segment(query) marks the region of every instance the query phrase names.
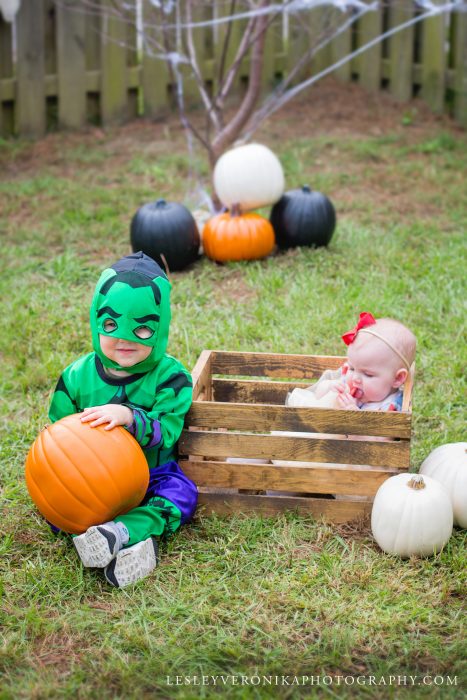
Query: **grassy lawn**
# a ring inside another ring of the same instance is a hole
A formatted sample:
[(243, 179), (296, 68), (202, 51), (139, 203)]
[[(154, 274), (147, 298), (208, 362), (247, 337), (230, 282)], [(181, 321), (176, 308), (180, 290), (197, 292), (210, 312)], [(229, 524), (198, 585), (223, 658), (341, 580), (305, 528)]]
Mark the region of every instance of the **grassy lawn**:
[[(87, 313), (98, 271), (129, 251), (129, 220), (140, 204), (161, 196), (195, 206), (194, 185), (207, 171), (201, 158), (191, 163), (176, 118), (165, 124), (143, 124), (73, 135), (54, 134), (35, 144), (22, 141), (0, 142), (0, 230), (2, 245), (1, 422), (1, 606), (0, 699), (206, 697), (262, 698), (267, 697), (399, 697), (416, 676), (413, 696), (460, 698), (466, 687), (462, 608), (465, 587), (465, 531), (456, 530), (444, 551), (435, 558), (403, 560), (383, 554), (374, 543), (368, 524), (333, 526), (291, 513), (275, 518), (216, 518), (200, 512), (193, 523), (162, 546), (162, 561), (155, 573), (132, 589), (111, 590), (95, 572), (82, 569), (67, 537), (54, 537), (30, 502), (23, 478), (23, 464), (29, 446), (46, 420), (49, 395), (63, 367), (92, 348)], [(283, 163), (288, 189), (306, 183), (330, 196), (338, 212), (338, 228), (328, 249), (299, 249), (258, 262), (219, 266), (203, 258), (186, 271), (172, 275), (172, 323), (169, 351), (191, 368), (203, 348), (321, 354), (344, 354), (340, 337), (362, 309), (403, 319), (418, 337), (411, 462), (414, 472), (434, 446), (464, 439), (465, 363), (464, 301), (467, 137), (451, 123), (431, 117), (419, 106), (407, 109), (347, 88), (341, 114), (334, 103), (326, 112), (325, 92), (274, 119), (257, 138), (273, 148)], [(326, 685), (242, 685), (242, 674), (256, 684), (255, 676), (347, 676), (356, 680)], [(177, 685), (176, 676), (216, 676), (237, 674), (237, 686), (230, 678), (207, 686)], [(389, 686), (390, 676), (406, 676), (406, 686)], [(421, 683), (424, 676), (437, 677), (438, 685)]]

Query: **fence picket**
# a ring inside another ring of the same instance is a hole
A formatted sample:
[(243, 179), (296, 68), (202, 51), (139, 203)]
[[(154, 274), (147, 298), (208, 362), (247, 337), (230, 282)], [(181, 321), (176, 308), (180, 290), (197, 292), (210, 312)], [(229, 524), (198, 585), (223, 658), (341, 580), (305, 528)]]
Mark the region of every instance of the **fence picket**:
[[(359, 58), (359, 82), (363, 87), (369, 91), (379, 91), (381, 84), (381, 71), (382, 49), (382, 43), (378, 42), (377, 44), (361, 54)], [(358, 23), (358, 47), (363, 46), (382, 33), (383, 21), (383, 15), (382, 10), (379, 6), (376, 10), (369, 11), (361, 17)]]
[(467, 127), (467, 13), (458, 11), (454, 16), (455, 30), (454, 81), (454, 116), (461, 124)]
[(102, 0), (101, 4), (102, 10), (101, 70), (101, 82), (100, 86), (101, 98), (101, 114), (103, 125), (125, 121), (128, 117), (127, 70), (126, 23), (113, 10), (113, 3), (109, 0)]
[(3, 21), (0, 15), (0, 136), (6, 136), (11, 135), (14, 131), (14, 104), (13, 94), (9, 95), (5, 93), (8, 86), (13, 75), (12, 33), (12, 25)]
[(46, 128), (45, 68), (44, 25), (44, 9), (43, 0), (35, 0), (35, 2), (23, 2), (17, 15), (17, 75), (18, 125), (19, 131), (23, 136), (38, 137), (44, 135)]
[[(351, 53), (352, 35), (350, 26), (330, 42), (330, 53), (331, 63), (335, 63), (347, 55)], [(351, 62), (347, 61), (332, 73), (339, 81), (348, 82), (351, 80)], [(338, 27), (342, 24), (347, 21), (348, 17), (347, 13), (344, 13), (339, 10), (334, 9), (331, 16), (334, 20), (334, 26)]]
[(446, 53), (445, 49), (446, 35), (446, 18), (442, 15), (425, 19), (422, 24), (422, 89), (421, 96), (435, 113), (441, 113), (444, 108), (446, 83)]
[[(389, 88), (391, 93), (397, 100), (402, 102), (410, 100), (412, 96), (412, 79), (413, 65), (412, 61), (413, 53), (413, 42), (414, 32), (412, 26), (396, 33), (389, 40), (389, 48), (390, 52), (389, 61)], [(391, 27), (395, 27), (409, 20), (413, 15), (413, 8), (412, 3), (403, 3), (398, 0), (391, 0), (389, 18)]]
[(136, 5), (128, 6), (126, 13), (126, 29), (127, 73), (127, 110), (129, 120), (138, 117), (140, 88), (141, 84), (138, 53)]
[(57, 5), (57, 47), (58, 69), (58, 88), (59, 94), (58, 101), (59, 125), (65, 128), (79, 128), (84, 126), (86, 122), (86, 66), (85, 43), (85, 17), (83, 13), (72, 11), (68, 5)]
[(166, 62), (161, 58), (155, 57), (164, 53), (164, 40), (160, 22), (161, 12), (148, 0), (143, 0), (143, 43), (142, 76), (143, 108), (145, 117), (154, 118), (167, 110), (169, 106), (169, 96), (168, 89), (170, 82), (169, 71)]
[[(318, 45), (326, 41), (329, 35), (330, 26), (332, 22), (333, 8), (318, 6), (311, 11), (308, 25), (310, 28), (310, 38), (311, 44)], [(317, 74), (331, 64), (331, 52), (329, 43), (325, 43), (325, 45), (314, 55), (311, 63), (312, 69), (312, 74)]]

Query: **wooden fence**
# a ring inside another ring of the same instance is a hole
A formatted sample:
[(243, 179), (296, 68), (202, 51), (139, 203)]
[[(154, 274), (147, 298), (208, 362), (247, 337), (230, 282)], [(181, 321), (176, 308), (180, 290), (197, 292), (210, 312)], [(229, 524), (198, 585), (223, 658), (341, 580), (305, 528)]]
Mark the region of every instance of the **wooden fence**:
[[(173, 88), (165, 62), (144, 54), (138, 44), (134, 22), (124, 23), (105, 11), (111, 0), (100, 0), (101, 12), (92, 15), (69, 10), (64, 1), (55, 4), (54, 0), (23, 0), (14, 25), (0, 21), (0, 135), (42, 136), (49, 128), (79, 128), (89, 123), (109, 124), (129, 120), (140, 114), (152, 118), (159, 116), (173, 107)], [(370, 91), (387, 90), (398, 100), (405, 101), (419, 94), (436, 113), (448, 112), (460, 123), (467, 126), (467, 12), (455, 12), (424, 20), (396, 34), (342, 65), (334, 74), (343, 81), (355, 80)], [(315, 56), (311, 69), (314, 74), (383, 32), (415, 15), (415, 7), (411, 0), (390, 0), (384, 8), (366, 14)], [(283, 19), (285, 25), (268, 34), (262, 80), (266, 90), (285, 73), (304, 49), (303, 36), (294, 22)], [(201, 51), (200, 67), (204, 80), (215, 87), (220, 48), (219, 38), (226, 25), (196, 29), (196, 42)], [(317, 8), (302, 14), (299, 21), (315, 27), (329, 8)], [(143, 20), (149, 24), (154, 7), (149, 0), (142, 0)], [(195, 87), (188, 79), (184, 85), (188, 101), (195, 99)], [(239, 40), (243, 26), (238, 22), (234, 25), (232, 41)], [(238, 82), (246, 79), (246, 65)]]

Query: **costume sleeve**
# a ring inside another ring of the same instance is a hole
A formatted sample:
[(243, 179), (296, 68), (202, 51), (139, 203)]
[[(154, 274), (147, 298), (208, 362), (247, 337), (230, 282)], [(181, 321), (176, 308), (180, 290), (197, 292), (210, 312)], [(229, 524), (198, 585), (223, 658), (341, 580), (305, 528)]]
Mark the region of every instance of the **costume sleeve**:
[(73, 395), (73, 391), (67, 376), (67, 371), (65, 370), (59, 379), (53, 393), (49, 409), (49, 418), (53, 423), (66, 416), (77, 412), (78, 408)]
[(183, 427), (184, 417), (192, 402), (192, 379), (188, 372), (179, 365), (178, 368), (172, 368), (160, 381), (157, 386), (154, 404), (150, 410), (145, 410), (139, 406), (126, 403), (133, 411), (134, 418), (133, 423), (128, 429), (143, 448), (159, 447), (164, 448), (171, 448), (179, 438)]

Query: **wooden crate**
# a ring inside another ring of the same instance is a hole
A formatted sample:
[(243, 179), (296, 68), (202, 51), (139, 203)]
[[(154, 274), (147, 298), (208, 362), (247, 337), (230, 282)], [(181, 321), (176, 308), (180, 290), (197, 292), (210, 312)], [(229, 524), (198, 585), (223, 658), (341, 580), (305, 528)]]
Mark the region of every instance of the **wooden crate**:
[[(291, 508), (334, 522), (343, 522), (364, 516), (370, 512), (372, 499), (380, 485), (392, 474), (408, 470), (410, 457), (412, 373), (405, 385), (402, 412), (378, 412), (288, 407), (284, 406), (287, 393), (297, 386), (305, 387), (317, 379), (325, 369), (338, 369), (344, 361), (344, 357), (213, 351), (202, 352), (193, 371), (194, 399), (179, 442), (180, 464), (187, 475), (195, 481), (200, 491), (200, 505), (206, 506), (208, 512), (226, 513), (254, 511), (269, 515)], [(272, 435), (273, 431), (308, 432), (310, 437)], [(271, 460), (286, 461), (287, 465), (273, 464)], [(236, 463), (229, 462), (227, 458), (236, 458)], [(254, 463), (259, 459), (266, 463)]]

